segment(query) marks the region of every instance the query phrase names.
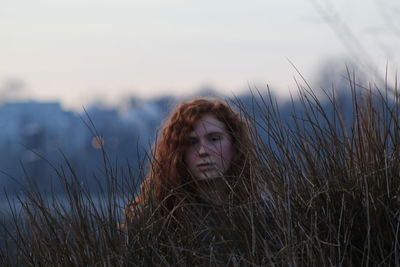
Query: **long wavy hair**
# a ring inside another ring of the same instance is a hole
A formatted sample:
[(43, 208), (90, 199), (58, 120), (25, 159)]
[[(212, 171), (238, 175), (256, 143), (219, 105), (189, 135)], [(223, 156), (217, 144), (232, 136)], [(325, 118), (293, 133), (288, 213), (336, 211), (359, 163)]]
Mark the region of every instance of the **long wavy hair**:
[(186, 168), (183, 156), (188, 146), (188, 135), (194, 130), (194, 126), (197, 121), (205, 115), (212, 115), (217, 119), (225, 124), (227, 131), (230, 135), (236, 154), (233, 159), (230, 167), (224, 175), (233, 188), (241, 187), (242, 192), (241, 196), (245, 198), (255, 194), (251, 191), (254, 186), (252, 182), (252, 168), (250, 167), (254, 159), (252, 147), (249, 136), (249, 129), (247, 123), (224, 101), (213, 98), (198, 98), (185, 102), (181, 102), (172, 112), (161, 127), (161, 133), (158, 137), (152, 150), (152, 158), (149, 171), (141, 186), (141, 191), (139, 197), (127, 205), (126, 212), (129, 217), (133, 207), (138, 205), (143, 206), (150, 202), (156, 205), (162, 204), (169, 212), (190, 193), (195, 193), (196, 189), (193, 182), (193, 179)]

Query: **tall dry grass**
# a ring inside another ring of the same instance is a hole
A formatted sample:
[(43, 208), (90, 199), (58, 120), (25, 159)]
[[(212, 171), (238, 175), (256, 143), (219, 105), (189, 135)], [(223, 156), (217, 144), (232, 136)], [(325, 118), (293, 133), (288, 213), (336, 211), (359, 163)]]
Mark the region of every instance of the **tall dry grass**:
[(12, 208), (11, 221), (2, 224), (0, 260), (3, 265), (52, 266), (117, 266), (121, 265), (158, 266), (222, 265), (235, 266), (400, 266), (399, 218), (400, 196), (399, 158), (400, 154), (400, 106), (397, 88), (383, 90), (362, 87), (350, 81), (351, 107), (345, 107), (334, 90), (327, 91), (324, 100), (319, 99), (311, 88), (299, 84), (298, 99), (293, 99), (292, 115), (284, 118), (277, 103), (271, 95), (253, 94), (251, 108), (235, 99), (237, 107), (249, 124), (257, 158), (253, 179), (258, 181), (262, 195), (257, 201), (238, 203), (233, 192), (225, 202), (218, 205), (196, 202), (186, 202), (177, 207), (185, 216), (178, 217), (160, 212), (160, 207), (142, 208), (137, 219), (130, 222), (127, 230), (120, 226), (123, 216), (123, 205), (133, 198), (137, 191), (137, 180), (143, 177), (143, 171), (116, 170), (103, 153), (103, 175), (96, 178), (108, 181), (98, 186), (99, 199), (88, 190), (75, 173), (72, 165), (65, 168), (54, 168), (57, 177), (65, 188), (66, 201), (61, 201), (54, 195), (46, 195), (33, 185), (29, 185), (18, 201), (22, 209)]

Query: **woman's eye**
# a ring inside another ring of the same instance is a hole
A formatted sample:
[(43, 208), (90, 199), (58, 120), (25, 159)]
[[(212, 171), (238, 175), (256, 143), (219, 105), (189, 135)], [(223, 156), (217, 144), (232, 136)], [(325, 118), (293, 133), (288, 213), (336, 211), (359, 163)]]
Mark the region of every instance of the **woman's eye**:
[(209, 139), (212, 141), (217, 141), (221, 140), (221, 136), (213, 136)]
[(198, 140), (194, 139), (189, 139), (189, 143), (190, 145), (194, 145), (198, 143)]

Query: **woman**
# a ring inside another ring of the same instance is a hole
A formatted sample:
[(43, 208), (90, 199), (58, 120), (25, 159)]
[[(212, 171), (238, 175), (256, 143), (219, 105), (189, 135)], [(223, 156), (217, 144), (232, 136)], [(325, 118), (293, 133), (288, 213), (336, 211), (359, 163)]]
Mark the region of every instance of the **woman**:
[(256, 191), (251, 167), (254, 162), (253, 151), (248, 132), (248, 127), (238, 114), (234, 112), (226, 102), (216, 99), (201, 98), (180, 103), (163, 125), (161, 133), (153, 148), (153, 158), (150, 164), (149, 172), (141, 186), (140, 196), (127, 205), (125, 211), (128, 222), (148, 208), (154, 208), (163, 215), (184, 216), (184, 210), (176, 207), (189, 203), (203, 203), (219, 205), (246, 202), (250, 201)]

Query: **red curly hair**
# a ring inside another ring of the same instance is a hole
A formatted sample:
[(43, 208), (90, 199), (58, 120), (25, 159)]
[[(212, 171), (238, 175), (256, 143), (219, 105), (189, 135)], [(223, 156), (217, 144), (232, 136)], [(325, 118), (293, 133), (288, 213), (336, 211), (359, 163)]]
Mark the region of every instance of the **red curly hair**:
[(160, 135), (153, 148), (153, 157), (148, 175), (142, 184), (140, 196), (131, 203), (126, 206), (126, 213), (127, 217), (132, 215), (132, 208), (140, 204), (146, 204), (150, 200), (157, 205), (162, 203), (169, 212), (182, 200), (182, 194), (177, 194), (177, 191), (191, 191), (195, 190), (192, 186), (191, 180), (192, 178), (188, 172), (183, 159), (183, 155), (189, 144), (187, 137), (194, 129), (194, 125), (199, 119), (205, 115), (211, 114), (217, 119), (225, 124), (226, 128), (232, 139), (232, 143), (235, 148), (236, 154), (229, 169), (225, 175), (228, 177), (242, 178), (249, 183), (250, 179), (251, 149), (250, 141), (247, 124), (242, 120), (238, 113), (234, 112), (226, 102), (212, 98), (200, 98), (189, 101), (180, 103), (173, 111), (162, 126)]

